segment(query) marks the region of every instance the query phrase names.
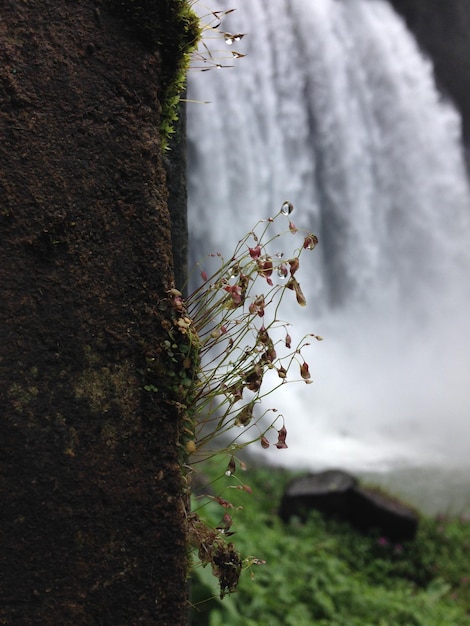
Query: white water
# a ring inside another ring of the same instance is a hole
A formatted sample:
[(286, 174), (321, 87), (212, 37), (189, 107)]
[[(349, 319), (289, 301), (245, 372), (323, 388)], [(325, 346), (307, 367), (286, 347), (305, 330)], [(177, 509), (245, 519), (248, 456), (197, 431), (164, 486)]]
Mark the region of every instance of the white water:
[[(212, 103), (188, 105), (189, 169), (189, 217), (193, 260), (218, 249), (227, 255), (258, 218), (275, 214), (285, 198), (295, 203), (294, 223), (317, 233), (321, 241), (298, 276), (309, 303), (307, 310), (294, 308), (283, 315), (293, 322), (299, 337), (312, 330), (326, 340), (313, 346), (309, 358), (314, 385), (286, 386), (274, 402), (286, 416), (289, 450), (264, 452), (272, 462), (317, 468), (331, 465), (358, 470), (414, 465), (470, 466), (470, 384), (469, 282), (470, 203), (461, 148), (459, 117), (437, 94), (430, 63), (422, 57), (406, 27), (384, 0), (239, 0), (236, 12), (222, 24), (225, 31), (246, 33), (246, 37), (233, 47), (247, 57), (236, 61), (229, 60), (230, 50), (221, 39), (214, 42), (215, 58), (235, 68), (191, 73), (188, 98)], [(218, 0), (214, 9), (229, 9), (235, 4)]]

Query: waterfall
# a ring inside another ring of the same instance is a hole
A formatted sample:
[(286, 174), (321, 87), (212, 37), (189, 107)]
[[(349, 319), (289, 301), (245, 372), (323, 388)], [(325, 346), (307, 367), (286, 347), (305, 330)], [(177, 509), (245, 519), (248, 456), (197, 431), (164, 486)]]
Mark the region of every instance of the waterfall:
[[(423, 56), (403, 22), (385, 0), (251, 0), (241, 4), (222, 24), (223, 31), (247, 34), (235, 47), (247, 57), (234, 60), (222, 38), (206, 39), (220, 65), (235, 66), (190, 74), (188, 99), (210, 104), (188, 104), (188, 165), (190, 242), (192, 261), (217, 250), (229, 255), (237, 242), (261, 218), (276, 214), (285, 198), (295, 203), (294, 223), (316, 233), (321, 241), (299, 276), (309, 304), (307, 311), (293, 308), (287, 313), (299, 336), (312, 331), (326, 339), (313, 347), (309, 363), (315, 384), (301, 388), (287, 385), (276, 401), (285, 415), (290, 449), (279, 452), (273, 462), (314, 467), (335, 466), (364, 469), (404, 465), (468, 463), (470, 456), (470, 394), (467, 388), (470, 359), (468, 316), (470, 300), (469, 273), (470, 199), (461, 144), (459, 116), (436, 90), (431, 63)], [(217, 0), (217, 11), (233, 7)]]

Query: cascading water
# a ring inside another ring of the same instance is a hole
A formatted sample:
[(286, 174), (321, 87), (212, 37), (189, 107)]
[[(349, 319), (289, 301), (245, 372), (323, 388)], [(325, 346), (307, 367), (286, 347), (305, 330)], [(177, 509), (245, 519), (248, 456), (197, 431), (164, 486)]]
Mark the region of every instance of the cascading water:
[[(299, 337), (308, 332), (320, 333), (326, 340), (312, 348), (310, 367), (315, 383), (309, 386), (286, 386), (275, 400), (287, 419), (289, 449), (276, 454), (275, 462), (319, 468), (333, 465), (352, 469), (383, 468), (398, 465), (470, 463), (470, 395), (467, 378), (470, 364), (470, 342), (468, 338), (470, 201), (460, 141), (460, 121), (453, 108), (442, 102), (434, 83), (431, 64), (424, 59), (402, 21), (384, 0), (249, 0), (222, 24), (225, 31), (247, 33), (236, 49), (247, 55), (232, 68), (190, 74), (189, 99), (211, 104), (188, 104), (190, 247), (193, 261), (218, 249), (227, 255), (258, 219), (275, 214), (286, 197), (295, 204), (294, 223), (316, 233), (321, 241), (298, 275), (310, 307), (285, 313)], [(231, 65), (231, 49), (219, 38), (215, 42), (214, 58), (224, 65)], [(214, 10), (233, 8), (220, 0)]]

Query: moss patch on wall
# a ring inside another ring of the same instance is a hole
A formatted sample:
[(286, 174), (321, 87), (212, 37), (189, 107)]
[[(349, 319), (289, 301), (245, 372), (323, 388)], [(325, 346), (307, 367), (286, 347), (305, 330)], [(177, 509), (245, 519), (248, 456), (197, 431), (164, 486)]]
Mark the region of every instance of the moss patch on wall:
[(201, 35), (201, 29), (199, 19), (186, 0), (106, 0), (106, 6), (109, 11), (121, 18), (128, 29), (133, 35), (139, 37), (150, 49), (158, 54), (161, 65), (161, 79), (160, 84), (162, 91), (160, 98), (161, 108), (160, 130), (166, 146), (169, 135), (173, 133), (173, 126), (177, 118), (180, 96), (185, 87), (187, 70), (189, 65), (190, 55), (197, 45)]

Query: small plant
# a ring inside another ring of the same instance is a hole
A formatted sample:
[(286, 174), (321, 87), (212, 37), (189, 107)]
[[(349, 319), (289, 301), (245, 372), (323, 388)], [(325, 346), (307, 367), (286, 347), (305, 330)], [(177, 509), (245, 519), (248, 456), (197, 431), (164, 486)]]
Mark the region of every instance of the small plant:
[(247, 56), (233, 49), (228, 53), (226, 47), (224, 49), (213, 50), (207, 45), (206, 41), (213, 38), (219, 41), (223, 40), (226, 46), (231, 47), (241, 41), (245, 35), (244, 33), (234, 33), (224, 32), (221, 27), (224, 18), (235, 11), (234, 9), (212, 11), (210, 10), (205, 14), (200, 16), (202, 36), (200, 40), (200, 45), (197, 50), (193, 52), (190, 69), (204, 71), (232, 67), (231, 62), (237, 59)]
[[(302, 254), (314, 249), (319, 240), (312, 232), (298, 230), (290, 219), (294, 208), (291, 202), (285, 201), (276, 216), (260, 221), (237, 245), (232, 256), (227, 261), (219, 253), (210, 255), (206, 261), (213, 269), (197, 265), (203, 283), (185, 300), (177, 289), (170, 290), (169, 297), (173, 318), (167, 329), (170, 337), (164, 348), (175, 365), (176, 397), (182, 408), (184, 423), (180, 442), (183, 459), (191, 475), (198, 463), (215, 456), (227, 455), (225, 475), (236, 482), (228, 487), (251, 493), (251, 489), (236, 476), (237, 466), (244, 468), (238, 457), (240, 450), (255, 442), (265, 449), (272, 446), (277, 449), (287, 449), (287, 431), (285, 417), (274, 408), (264, 408), (263, 401), (277, 389), (291, 382), (311, 383), (310, 369), (303, 353), (312, 339), (321, 340), (319, 336), (312, 333), (294, 343), (290, 333), (290, 324), (280, 318), (281, 303), (286, 296), (294, 298), (299, 306), (306, 306), (306, 301), (297, 277)], [(215, 529), (203, 522), (196, 511), (188, 515), (188, 532), (190, 544), (197, 549), (198, 558), (203, 566), (209, 563), (220, 582), (221, 596), (234, 590), (243, 567), (261, 563), (255, 557), (242, 561), (232, 544), (225, 541), (231, 534), (232, 519), (226, 511), (222, 522)], [(285, 256), (280, 247), (282, 237), (298, 238), (291, 254)], [(233, 508), (228, 500), (218, 496), (211, 499), (224, 508)], [(279, 221), (287, 220), (285, 230), (279, 229)]]
[[(219, 266), (210, 274), (199, 265), (203, 282), (186, 301), (187, 314), (198, 337), (201, 367), (193, 386), (195, 391), (192, 413), (194, 424), (194, 444), (191, 448), (193, 466), (201, 458), (210, 457), (210, 445), (216, 438), (236, 431), (229, 448), (231, 459), (226, 471), (233, 474), (234, 452), (256, 441), (265, 449), (273, 443), (277, 449), (287, 448), (286, 438), (287, 432), (284, 417), (271, 408), (261, 409), (262, 400), (288, 382), (300, 381), (308, 384), (312, 383), (308, 364), (303, 355), (304, 349), (310, 345), (310, 338), (321, 339), (318, 335), (309, 334), (294, 345), (290, 332), (290, 324), (279, 317), (281, 303), (285, 296), (294, 297), (300, 306), (306, 306), (306, 301), (297, 277), (302, 252), (314, 249), (318, 241), (314, 234), (307, 232), (301, 233), (290, 220), (293, 204), (286, 201), (276, 216), (259, 222), (238, 244), (231, 258), (227, 261), (219, 254), (209, 256)], [(301, 234), (300, 245), (287, 257), (280, 249), (280, 237)], [(280, 232), (276, 230), (277, 223), (287, 217), (288, 229)], [(276, 429), (276, 442), (269, 436)], [(251, 431), (253, 436), (246, 438), (247, 431)]]

